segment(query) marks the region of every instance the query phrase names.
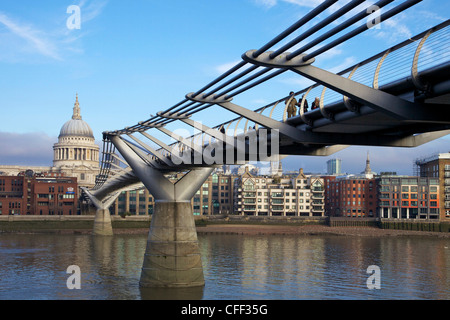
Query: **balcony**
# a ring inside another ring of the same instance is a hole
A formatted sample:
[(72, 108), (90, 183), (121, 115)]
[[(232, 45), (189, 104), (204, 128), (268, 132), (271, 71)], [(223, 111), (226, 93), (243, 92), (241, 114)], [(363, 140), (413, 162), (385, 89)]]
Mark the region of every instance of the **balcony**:
[(312, 213), (322, 213), (324, 212), (323, 208), (320, 208), (312, 207), (311, 210)]
[(279, 193), (273, 192), (272, 194), (271, 192), (271, 197), (274, 198), (282, 198), (284, 197), (284, 193), (280, 192)]
[(256, 198), (256, 192), (245, 192), (243, 195), (244, 198)]

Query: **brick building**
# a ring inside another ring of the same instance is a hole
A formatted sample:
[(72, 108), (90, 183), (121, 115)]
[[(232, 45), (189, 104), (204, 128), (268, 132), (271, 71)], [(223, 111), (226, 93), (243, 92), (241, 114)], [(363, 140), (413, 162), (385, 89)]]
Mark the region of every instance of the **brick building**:
[(450, 221), (450, 153), (441, 153), (425, 159), (416, 160), (417, 174), (421, 177), (432, 177), (439, 178), (439, 198), (441, 198), (439, 212), (440, 210), (440, 221)]
[[(54, 157), (52, 166), (30, 166), (8, 165), (0, 165), (0, 174), (11, 176), (18, 176), (22, 171), (31, 170), (37, 174), (47, 175), (52, 174), (56, 177), (60, 176), (69, 177), (75, 177), (78, 185), (77, 195), (81, 195), (81, 187), (92, 188), (95, 184), (95, 179), (99, 172), (100, 147), (95, 142), (94, 134), (88, 123), (82, 119), (80, 105), (78, 99), (78, 94), (76, 98), (71, 119), (64, 123), (59, 133), (58, 140), (53, 146)], [(67, 207), (62, 207), (66, 209), (56, 208), (48, 210), (54, 212), (62, 211), (66, 212)], [(80, 198), (81, 208), (87, 207), (87, 202)], [(22, 207), (21, 213), (28, 211)], [(43, 208), (43, 212), (49, 211)]]
[(330, 176), (324, 177), (325, 184), (326, 206), (326, 215), (340, 217), (375, 217), (377, 212), (377, 191), (375, 179), (362, 176), (351, 176)]
[(18, 176), (0, 176), (0, 215), (77, 215), (77, 193), (78, 187), (76, 178), (62, 177), (60, 173), (57, 177), (50, 175), (36, 176), (29, 172), (26, 174), (22, 174)]

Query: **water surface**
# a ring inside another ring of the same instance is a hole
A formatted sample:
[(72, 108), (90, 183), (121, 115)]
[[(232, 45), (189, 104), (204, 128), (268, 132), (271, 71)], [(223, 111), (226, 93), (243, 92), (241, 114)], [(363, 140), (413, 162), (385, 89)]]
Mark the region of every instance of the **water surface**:
[[(28, 234), (0, 234), (0, 299), (52, 299), (138, 300), (143, 299), (231, 299), (236, 300), (269, 299), (293, 300), (304, 299), (450, 299), (450, 240), (426, 237), (367, 237), (345, 236), (266, 235), (199, 235), (199, 242), (203, 263), (206, 284), (204, 288), (173, 290), (140, 289), (138, 284), (147, 240), (147, 235), (115, 235), (111, 237), (96, 237), (87, 235)], [(66, 283), (70, 275), (66, 272), (69, 265), (79, 265), (81, 272), (81, 290), (68, 290)], [(380, 289), (369, 290), (366, 283), (371, 274), (367, 274), (367, 268), (373, 264), (380, 268)]]

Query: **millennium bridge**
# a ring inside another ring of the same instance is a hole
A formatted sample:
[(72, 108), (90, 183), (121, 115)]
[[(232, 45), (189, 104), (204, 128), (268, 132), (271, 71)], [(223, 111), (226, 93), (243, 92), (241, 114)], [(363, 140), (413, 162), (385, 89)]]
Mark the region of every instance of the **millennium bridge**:
[[(289, 155), (328, 156), (351, 145), (413, 148), (446, 135), (450, 133), (450, 29), (448, 20), (350, 67), (335, 74), (314, 65), (323, 54), (421, 2), (417, 0), (408, 0), (399, 4), (391, 0), (381, 0), (372, 5), (363, 0), (351, 1), (332, 13), (328, 9), (338, 0), (328, 0), (323, 2), (280, 34), (256, 50), (244, 49), (239, 63), (197, 91), (188, 93), (176, 104), (124, 129), (104, 132), (102, 161), (95, 187), (83, 190), (97, 209), (93, 233), (98, 236), (113, 235), (109, 207), (123, 190), (131, 190), (145, 186), (156, 200), (140, 280), (140, 287), (192, 287), (204, 285), (203, 271), (191, 203), (192, 197), (216, 167), (225, 164), (241, 164), (251, 161), (276, 161)], [(312, 85), (255, 110), (238, 104), (239, 95), (287, 72), (312, 80)], [(234, 115), (224, 122), (216, 121), (219, 109)], [(196, 133), (189, 136), (180, 134), (175, 129), (180, 127), (193, 129)], [(201, 122), (193, 119), (207, 111), (211, 114)], [(348, 17), (351, 10), (362, 6), (362, 10)], [(289, 108), (297, 101), (298, 111), (294, 112)], [(306, 109), (307, 101), (314, 102), (314, 108)], [(285, 40), (294, 33), (299, 35), (289, 41)], [(307, 28), (308, 22), (314, 22), (312, 27)]]

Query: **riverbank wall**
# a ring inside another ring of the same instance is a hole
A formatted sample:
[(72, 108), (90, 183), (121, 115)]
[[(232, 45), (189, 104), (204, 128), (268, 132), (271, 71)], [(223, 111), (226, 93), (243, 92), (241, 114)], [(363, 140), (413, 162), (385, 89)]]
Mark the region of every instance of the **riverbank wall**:
[[(65, 216), (11, 216), (0, 216), (0, 232), (29, 231), (56, 230), (89, 230), (93, 229), (95, 215)], [(112, 227), (117, 229), (130, 228), (149, 228), (151, 219), (149, 216), (132, 216), (125, 218), (118, 216), (111, 216)]]
[(400, 230), (422, 231), (431, 232), (442, 232), (446, 233), (450, 232), (450, 223), (448, 222), (430, 221), (426, 221), (414, 219), (381, 219), (379, 223), (379, 227), (383, 229)]
[[(253, 216), (215, 215), (217, 216), (196, 216), (195, 219), (197, 227), (217, 225), (251, 225), (256, 226), (260, 225), (299, 226), (309, 226), (313, 225), (335, 227), (369, 227), (390, 230), (402, 230), (450, 233), (450, 223), (446, 222), (417, 220), (395, 219), (361, 218), (327, 217), (292, 217)], [(94, 221), (94, 215), (72, 216), (3, 216), (0, 216), (0, 232), (31, 231), (56, 230), (92, 230)], [(113, 229), (149, 229), (151, 221), (151, 216), (111, 216)]]
[[(95, 215), (65, 216), (34, 216), (10, 215), (8, 216), (0, 216), (0, 232), (27, 231), (58, 230), (88, 230), (93, 228)], [(215, 215), (217, 216), (195, 216), (196, 225), (200, 227), (208, 225), (221, 224), (262, 225), (288, 225), (292, 226), (315, 225), (328, 225), (328, 217), (274, 217), (242, 216)], [(112, 224), (113, 229), (127, 229), (150, 228), (151, 216), (128, 216), (124, 217), (118, 216), (111, 216)]]

